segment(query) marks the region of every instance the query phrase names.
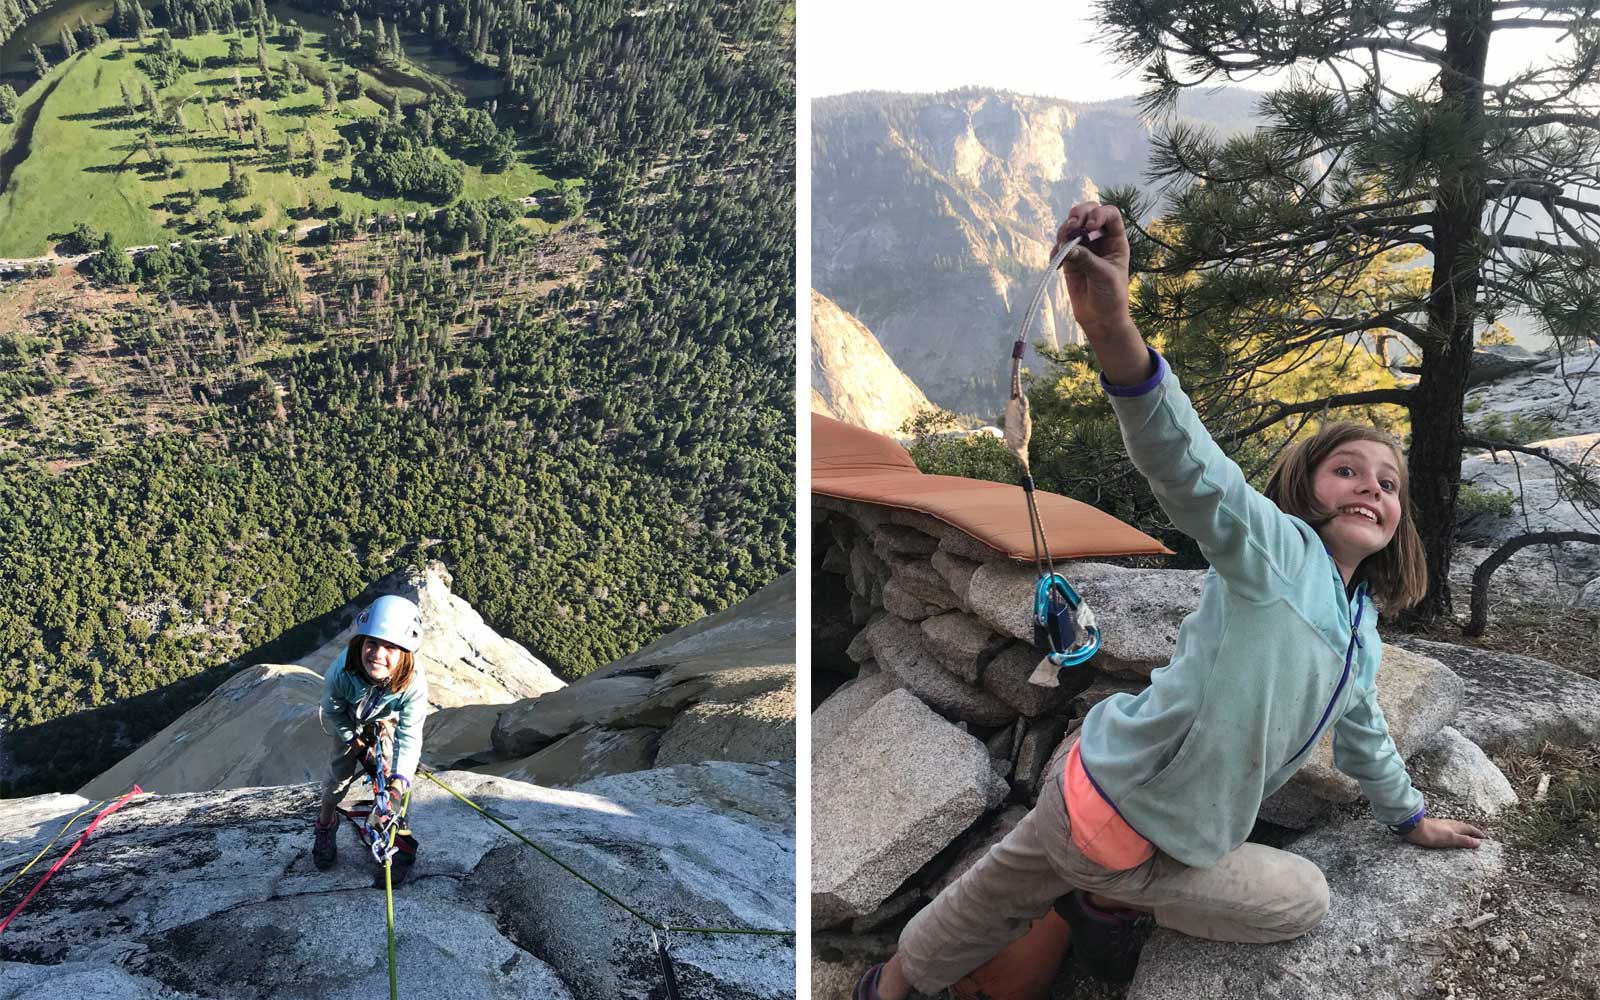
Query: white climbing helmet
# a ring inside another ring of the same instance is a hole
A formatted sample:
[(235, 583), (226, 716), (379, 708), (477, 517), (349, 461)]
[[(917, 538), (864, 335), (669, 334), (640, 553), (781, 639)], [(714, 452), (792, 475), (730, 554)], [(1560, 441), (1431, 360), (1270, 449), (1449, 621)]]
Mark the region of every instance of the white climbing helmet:
[(420, 619), (420, 610), (416, 604), (406, 598), (395, 595), (386, 595), (378, 598), (356, 618), (357, 634), (377, 638), (414, 653), (421, 642)]

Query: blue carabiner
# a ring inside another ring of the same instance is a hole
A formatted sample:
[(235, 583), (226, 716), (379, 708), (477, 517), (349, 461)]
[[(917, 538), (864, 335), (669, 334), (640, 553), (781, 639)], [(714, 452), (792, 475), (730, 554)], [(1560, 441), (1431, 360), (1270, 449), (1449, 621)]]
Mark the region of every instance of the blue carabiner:
[[(1042, 633), (1051, 650), (1047, 658), (1058, 667), (1080, 665), (1093, 657), (1100, 647), (1101, 637), (1092, 612), (1067, 580), (1057, 572), (1041, 576), (1036, 586), (1034, 616), (1036, 635)], [(1066, 618), (1066, 634), (1061, 640), (1070, 643), (1066, 649), (1060, 649), (1053, 618), (1058, 622), (1063, 613)], [(1065, 601), (1059, 605), (1052, 597), (1058, 593)], [(1077, 641), (1080, 627), (1085, 637), (1081, 643)], [(1082, 620), (1073, 616), (1076, 612)]]

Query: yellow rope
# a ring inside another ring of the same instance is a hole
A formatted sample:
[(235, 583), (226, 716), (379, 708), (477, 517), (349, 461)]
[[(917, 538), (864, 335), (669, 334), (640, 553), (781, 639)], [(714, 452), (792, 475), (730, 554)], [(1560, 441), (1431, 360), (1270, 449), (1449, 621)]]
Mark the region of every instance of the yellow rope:
[(4, 893), (50, 850), (54, 845), (71, 827), (79, 819), (91, 812), (105, 805), (108, 800), (103, 799), (99, 802), (90, 805), (69, 819), (65, 826), (58, 833), (40, 852), (19, 871), (0, 889), (0, 894)]

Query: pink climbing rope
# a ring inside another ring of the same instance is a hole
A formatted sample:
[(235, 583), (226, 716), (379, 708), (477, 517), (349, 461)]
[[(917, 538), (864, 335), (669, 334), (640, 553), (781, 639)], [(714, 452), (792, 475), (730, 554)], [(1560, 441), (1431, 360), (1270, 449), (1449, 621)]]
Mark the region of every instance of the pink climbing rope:
[(17, 916), (52, 877), (88, 838), (103, 819), (123, 806), (133, 795), (142, 793), (142, 789), (136, 783), (132, 789), (111, 805), (101, 811), (66, 852), (36, 884), (23, 900), (0, 923), (0, 932), (4, 931), (11, 922)]

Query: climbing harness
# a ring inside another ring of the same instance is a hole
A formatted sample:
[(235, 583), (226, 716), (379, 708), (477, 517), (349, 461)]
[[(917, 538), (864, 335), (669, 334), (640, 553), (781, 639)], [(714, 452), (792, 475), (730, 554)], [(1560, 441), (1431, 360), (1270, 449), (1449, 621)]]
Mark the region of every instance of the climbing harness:
[(794, 930), (683, 926), (666, 924), (654, 920), (603, 888), (497, 817), (441, 780), (431, 770), (419, 769), (419, 773), (524, 843), (650, 928), (652, 945), (660, 964), (669, 1000), (680, 1000), (680, 994), (670, 953), (670, 934), (674, 932), (713, 935), (729, 935), (794, 937)]
[[(3, 932), (45, 885), (87, 840), (105, 818), (118, 810), (137, 794), (143, 794), (143, 790), (135, 783), (132, 788), (114, 803), (101, 810), (73, 844), (0, 923), (0, 932)], [(46, 852), (84, 812), (79, 812), (45, 848)], [(42, 851), (7, 884), (7, 888), (46, 853)]]
[(408, 865), (414, 862), (417, 844), (409, 829), (404, 828), (405, 811), (409, 800), (409, 788), (400, 809), (396, 810), (389, 772), (390, 749), (386, 731), (379, 726), (373, 745), (375, 767), (365, 778), (372, 788), (373, 800), (358, 802), (353, 809), (338, 808), (339, 812), (351, 821), (376, 864), (387, 867), (399, 854), (401, 863)]
[(1027, 501), (1035, 568), (1038, 575), (1032, 615), (1035, 647), (1048, 651), (1028, 679), (1031, 684), (1046, 687), (1059, 687), (1059, 670), (1087, 662), (1100, 648), (1100, 633), (1093, 611), (1054, 566), (1038, 507), (1028, 454), (1032, 428), (1028, 400), (1022, 386), (1022, 361), (1025, 353), (1028, 333), (1059, 267), (1074, 246), (1100, 238), (1102, 231), (1079, 229), (1069, 233), (1042, 276), (1023, 316), (1011, 353), (1010, 392), (1005, 414), (1005, 442), (1021, 467), (1021, 484)]
[(373, 801), (357, 803), (354, 809), (337, 808), (357, 829), (370, 854), (383, 869), (386, 898), (386, 929), (391, 1000), (398, 1000), (398, 989), (394, 923), (393, 887), (393, 866), (397, 857), (407, 870), (414, 864), (417, 844), (409, 829), (404, 829), (404, 820), (408, 813), (411, 790), (407, 787), (397, 813), (393, 808), (393, 795), (388, 771), (389, 749), (387, 731), (381, 724), (376, 729), (373, 739), (374, 767), (366, 776), (373, 789)]

